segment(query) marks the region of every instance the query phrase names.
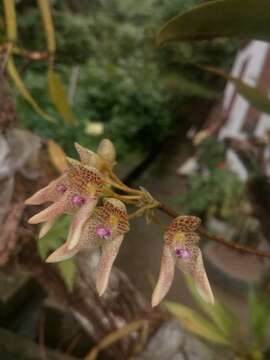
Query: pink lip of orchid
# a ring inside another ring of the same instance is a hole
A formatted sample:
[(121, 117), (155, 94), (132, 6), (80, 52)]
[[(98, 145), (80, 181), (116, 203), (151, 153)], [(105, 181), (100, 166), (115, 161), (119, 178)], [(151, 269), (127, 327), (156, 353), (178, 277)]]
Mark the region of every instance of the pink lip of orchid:
[(189, 259), (191, 256), (191, 254), (187, 249), (183, 248), (176, 247), (175, 249), (175, 253), (177, 257), (184, 259)]
[(96, 282), (97, 290), (100, 296), (104, 293), (107, 287), (111, 270), (115, 259), (117, 255), (125, 233), (129, 230), (128, 215), (124, 204), (120, 201), (115, 199), (107, 198), (102, 206), (98, 206), (93, 214), (86, 222), (81, 234), (79, 241), (75, 247), (69, 249), (67, 243), (65, 243), (47, 258), (46, 262), (56, 262), (69, 259), (81, 250), (86, 249), (90, 249), (101, 248), (101, 255), (97, 269)]
[(195, 284), (199, 293), (205, 301), (214, 304), (214, 299), (204, 266), (201, 252), (197, 244), (199, 240), (199, 236), (195, 232), (200, 224), (200, 219), (193, 216), (179, 216), (173, 220), (165, 233), (164, 237), (165, 241), (161, 263), (159, 278), (153, 293), (152, 300), (152, 306), (158, 305), (170, 289), (174, 276), (174, 270), (176, 265), (185, 274), (191, 275), (195, 282)]
[(97, 227), (96, 232), (97, 235), (102, 239), (107, 240), (112, 234), (112, 230), (110, 228), (102, 227)]

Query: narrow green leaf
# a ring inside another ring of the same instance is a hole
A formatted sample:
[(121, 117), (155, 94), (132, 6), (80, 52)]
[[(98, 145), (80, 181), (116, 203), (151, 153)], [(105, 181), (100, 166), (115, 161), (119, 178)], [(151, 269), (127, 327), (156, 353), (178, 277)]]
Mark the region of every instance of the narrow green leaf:
[(256, 346), (260, 348), (265, 348), (265, 342), (270, 323), (270, 303), (268, 297), (253, 290), (249, 292), (249, 300), (250, 318), (250, 322), (252, 330), (252, 334), (254, 338)]
[(242, 95), (250, 104), (260, 111), (266, 113), (270, 113), (270, 98), (263, 93), (259, 88), (249, 85), (245, 83), (241, 80), (230, 75), (221, 70), (209, 66), (207, 67), (201, 67), (204, 69), (211, 72), (223, 77), (224, 78), (234, 84), (238, 93)]
[(66, 215), (59, 218), (54, 225), (50, 230), (47, 235), (40, 239), (39, 239), (37, 244), (38, 246), (38, 252), (42, 259), (46, 258), (50, 252), (55, 250), (60, 246), (61, 246), (66, 239), (68, 233), (68, 229), (70, 225), (71, 220), (69, 216)]
[(189, 288), (195, 300), (198, 304), (204, 313), (208, 315), (211, 319), (229, 340), (237, 330), (239, 321), (235, 315), (228, 309), (220, 303), (215, 299), (215, 303), (212, 305), (203, 301), (197, 290), (192, 278), (186, 276), (186, 281)]
[(73, 125), (77, 123), (77, 120), (68, 102), (67, 95), (64, 87), (58, 75), (51, 69), (49, 69), (48, 72), (48, 79), (49, 91), (52, 101), (54, 104), (59, 113), (65, 121), (67, 123)]
[(167, 301), (163, 303), (166, 309), (182, 323), (184, 327), (195, 335), (196, 335), (207, 341), (220, 345), (226, 346), (230, 346), (230, 343), (217, 327), (212, 323), (207, 320), (197, 312), (181, 304)]
[(257, 39), (270, 41), (270, 0), (218, 0), (216, 1), (210, 1), (201, 5), (194, 7), (189, 10), (182, 13), (170, 20), (161, 30), (156, 37), (157, 45), (160, 46), (170, 41), (198, 40), (211, 39), (217, 37), (237, 37), (247, 39)]
[(196, 97), (206, 99), (214, 99), (218, 98), (218, 92), (210, 87), (200, 83), (186, 78), (175, 73), (171, 73), (164, 78), (163, 77), (162, 82), (167, 89), (171, 92), (186, 96)]
[(55, 33), (53, 23), (51, 12), (51, 8), (50, 1), (48, 0), (38, 0), (38, 4), (41, 12), (44, 28), (45, 28), (46, 36), (48, 50), (50, 53), (54, 53), (56, 49)]
[(41, 108), (34, 99), (29, 92), (26, 87), (17, 70), (12, 58), (11, 57), (8, 61), (7, 66), (7, 70), (9, 75), (12, 79), (17, 89), (21, 95), (32, 107), (40, 116), (49, 121), (54, 122), (53, 118), (44, 111)]
[(75, 259), (68, 259), (70, 260), (63, 261), (57, 264), (58, 267), (61, 275), (65, 283), (67, 288), (71, 291), (73, 290), (74, 281), (76, 272), (76, 264), (74, 260)]
[(17, 30), (16, 15), (15, 0), (4, 0), (3, 2), (5, 15), (6, 25), (6, 29), (7, 37), (8, 41), (15, 42), (17, 39)]

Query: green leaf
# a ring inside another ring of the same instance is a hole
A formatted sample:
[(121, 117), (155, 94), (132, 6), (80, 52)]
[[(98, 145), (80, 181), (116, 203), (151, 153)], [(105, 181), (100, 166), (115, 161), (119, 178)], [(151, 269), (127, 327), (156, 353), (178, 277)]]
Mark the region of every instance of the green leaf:
[(269, 298), (262, 295), (252, 290), (249, 294), (250, 321), (251, 326), (256, 345), (256, 346), (260, 348), (264, 347), (267, 333), (268, 327), (270, 323), (270, 307)]
[(270, 41), (270, 0), (218, 0), (216, 1), (210, 1), (204, 4), (200, 5), (180, 14), (169, 21), (161, 30), (157, 36), (157, 45), (160, 46), (170, 41), (199, 40), (210, 39), (218, 37), (237, 37), (247, 39), (257, 39)]
[(213, 324), (207, 320), (197, 312), (179, 303), (171, 302), (167, 301), (163, 303), (165, 308), (182, 323), (184, 327), (195, 335), (196, 335), (207, 341), (220, 345), (226, 346), (230, 346), (230, 343), (218, 328)]
[(5, 15), (6, 27), (7, 37), (8, 41), (15, 42), (17, 39), (17, 28), (16, 15), (15, 0), (4, 0), (3, 2)]
[(41, 108), (29, 92), (20, 76), (12, 59), (11, 57), (8, 61), (7, 66), (7, 70), (9, 75), (13, 81), (17, 89), (26, 102), (27, 101), (38, 114), (45, 119), (51, 122), (54, 122), (53, 118), (44, 111)]
[(266, 113), (270, 113), (270, 98), (265, 95), (259, 88), (249, 85), (243, 82), (243, 81), (228, 74), (223, 71), (210, 66), (206, 66), (208, 67), (201, 67), (204, 69), (220, 76), (233, 83), (236, 88), (237, 92), (243, 96), (250, 104), (260, 111)]
[(74, 259), (71, 259), (57, 263), (57, 265), (66, 285), (70, 292), (71, 291), (73, 290), (74, 281), (76, 272), (76, 264)]
[(65, 216), (59, 218), (48, 234), (41, 239), (38, 240), (38, 250), (40, 255), (42, 259), (45, 259), (49, 253), (50, 252), (56, 250), (66, 239), (70, 222), (71, 220), (69, 216), (65, 215)]
[[(48, 233), (48, 234), (41, 239), (38, 240), (38, 250), (40, 255), (42, 259), (46, 258), (50, 252), (56, 250), (66, 239), (71, 220), (70, 217), (65, 215), (66, 216), (60, 217), (60, 218)], [(67, 287), (72, 292), (76, 270), (76, 265), (74, 259), (71, 259), (57, 263), (57, 265)]]
[(74, 125), (77, 121), (77, 120), (68, 102), (66, 91), (58, 75), (51, 69), (49, 69), (48, 74), (48, 78), (49, 90), (52, 101), (57, 109), (59, 113), (65, 121), (66, 123)]
[(43, 23), (45, 30), (47, 43), (48, 51), (52, 54), (55, 52), (56, 48), (55, 34), (52, 17), (51, 12), (51, 8), (50, 1), (48, 0), (38, 0), (38, 4), (41, 12)]
[(192, 278), (186, 276), (187, 284), (195, 300), (201, 308), (211, 319), (217, 326), (220, 330), (226, 337), (229, 340), (233, 335), (238, 327), (239, 320), (237, 318), (232, 312), (223, 305), (217, 301), (215, 297), (215, 303), (212, 305), (203, 301), (201, 297), (198, 293), (196, 287)]
[(181, 77), (177, 74), (170, 74), (163, 79), (162, 78), (162, 82), (167, 89), (171, 92), (185, 96), (196, 97), (206, 99), (216, 99), (218, 96), (218, 92), (207, 86), (196, 81), (183, 77)]

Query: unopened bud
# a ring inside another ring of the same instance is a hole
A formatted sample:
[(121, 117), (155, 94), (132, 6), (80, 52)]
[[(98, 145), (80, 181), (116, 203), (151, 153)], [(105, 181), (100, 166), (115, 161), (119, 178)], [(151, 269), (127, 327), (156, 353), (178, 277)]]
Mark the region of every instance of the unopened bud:
[(101, 157), (107, 161), (113, 165), (116, 159), (116, 151), (114, 146), (112, 142), (108, 139), (103, 139), (100, 143), (97, 152)]

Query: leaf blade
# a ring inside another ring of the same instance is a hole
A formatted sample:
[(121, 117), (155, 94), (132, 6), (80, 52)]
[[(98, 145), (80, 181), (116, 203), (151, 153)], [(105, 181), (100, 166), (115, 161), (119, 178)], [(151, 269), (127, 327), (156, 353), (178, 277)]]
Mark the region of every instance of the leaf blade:
[(230, 342), (226, 338), (215, 325), (211, 323), (203, 317), (198, 313), (191, 309), (179, 303), (165, 301), (164, 304), (166, 309), (182, 323), (185, 328), (194, 334), (205, 340), (219, 345), (226, 346), (230, 346)]
[(63, 119), (65, 120), (65, 122), (71, 125), (75, 125), (77, 122), (77, 120), (68, 102), (66, 91), (58, 75), (51, 69), (49, 69), (48, 72), (48, 80), (49, 90), (50, 96), (54, 105)]
[(185, 277), (189, 289), (193, 297), (200, 307), (204, 313), (210, 317), (211, 319), (229, 340), (235, 330), (235, 328), (237, 323), (237, 319), (231, 311), (230, 311), (216, 300), (214, 304), (209, 304), (202, 300), (196, 289), (194, 282), (191, 277)]
[(39, 115), (48, 121), (53, 122), (54, 122), (54, 119), (41, 108), (29, 92), (24, 83), (17, 70), (17, 69), (11, 57), (8, 61), (7, 65), (7, 69), (9, 76), (10, 76), (21, 95), (32, 107)]
[[(270, 31), (269, 27), (270, 19), (270, 2), (267, 0), (216, 0), (200, 5), (194, 7), (176, 16), (165, 24), (158, 34), (156, 40), (157, 46), (160, 46), (170, 41), (199, 40), (205, 40), (217, 37), (238, 37), (246, 39), (254, 38), (254, 39), (270, 41)], [(247, 25), (248, 18), (248, 27)]]
[(4, 0), (3, 2), (5, 15), (6, 23), (6, 29), (8, 41), (15, 42), (17, 39), (17, 30), (16, 13), (15, 0)]
[(46, 34), (46, 36), (48, 51), (52, 54), (54, 54), (56, 49), (56, 44), (54, 27), (51, 12), (51, 8), (49, 0), (38, 0), (38, 5), (40, 9), (43, 23)]
[(240, 79), (234, 77), (228, 74), (221, 70), (214, 67), (208, 66), (203, 66), (202, 68), (208, 71), (220, 76), (229, 81), (233, 83), (236, 88), (237, 92), (243, 96), (248, 102), (258, 110), (265, 113), (270, 114), (270, 98), (267, 96), (257, 87), (247, 84)]

